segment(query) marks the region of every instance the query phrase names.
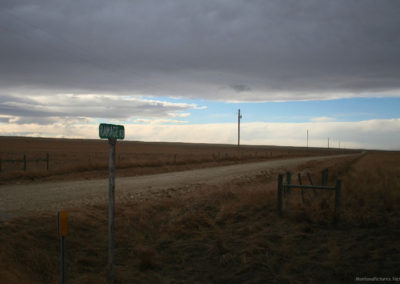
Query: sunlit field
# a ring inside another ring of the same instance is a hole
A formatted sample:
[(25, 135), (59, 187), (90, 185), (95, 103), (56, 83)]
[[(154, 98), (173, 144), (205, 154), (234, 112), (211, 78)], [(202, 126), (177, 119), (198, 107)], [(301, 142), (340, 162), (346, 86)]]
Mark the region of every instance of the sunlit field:
[[(28, 182), (46, 180), (104, 178), (108, 176), (109, 146), (107, 140), (52, 139), (36, 138), (0, 137), (0, 183), (19, 182)], [(311, 149), (290, 147), (258, 146), (243, 146), (239, 148), (235, 145), (196, 144), (174, 143), (159, 143), (118, 141), (116, 148), (116, 158), (117, 176), (129, 176), (191, 169), (257, 161), (307, 156), (330, 155), (357, 152), (350, 150), (315, 148)]]

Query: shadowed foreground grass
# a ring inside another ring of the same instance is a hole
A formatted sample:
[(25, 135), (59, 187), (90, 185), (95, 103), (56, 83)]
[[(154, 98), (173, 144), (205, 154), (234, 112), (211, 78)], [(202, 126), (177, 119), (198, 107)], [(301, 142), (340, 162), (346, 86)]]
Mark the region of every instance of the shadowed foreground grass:
[[(333, 210), (333, 193), (319, 191), (312, 202), (308, 194), (303, 205), (299, 193), (293, 192), (285, 201), (285, 217), (279, 218), (276, 211), (276, 172), (263, 175), (247, 181), (233, 181), (228, 185), (200, 187), (196, 190), (183, 194), (168, 195), (141, 201), (130, 201), (116, 206), (116, 283), (211, 283), (326, 282), (352, 282), (357, 277), (400, 277), (400, 153), (373, 152), (358, 158), (350, 158), (321, 162), (311, 162), (298, 169), (304, 173), (310, 170), (318, 183), (317, 175), (327, 166), (330, 171), (330, 184), (334, 184), (336, 177), (343, 179), (342, 222), (336, 226), (332, 224)], [(57, 283), (59, 271), (59, 242), (56, 232), (56, 219), (54, 213), (45, 213), (14, 219), (0, 224), (0, 277), (3, 283)], [(70, 228), (67, 240), (67, 277), (70, 283), (107, 283), (107, 208), (105, 204), (81, 209), (70, 210)]]

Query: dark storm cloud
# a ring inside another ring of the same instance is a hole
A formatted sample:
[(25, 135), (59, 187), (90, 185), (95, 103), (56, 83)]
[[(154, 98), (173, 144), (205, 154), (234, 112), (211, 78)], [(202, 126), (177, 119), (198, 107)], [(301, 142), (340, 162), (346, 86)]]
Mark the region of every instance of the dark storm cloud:
[(3, 92), (26, 93), (36, 90), (43, 92), (99, 93), (165, 95), (216, 99), (265, 100), (321, 98), (328, 98), (330, 94), (377, 95), (388, 92), (395, 93), (400, 89), (400, 1), (350, 0), (322, 1), (318, 0), (232, 1), (199, 1), (195, 0), (177, 1), (111, 1), (99, 0), (69, 1), (62, 0), (42, 1), (3, 1), (0, 6), (0, 82)]

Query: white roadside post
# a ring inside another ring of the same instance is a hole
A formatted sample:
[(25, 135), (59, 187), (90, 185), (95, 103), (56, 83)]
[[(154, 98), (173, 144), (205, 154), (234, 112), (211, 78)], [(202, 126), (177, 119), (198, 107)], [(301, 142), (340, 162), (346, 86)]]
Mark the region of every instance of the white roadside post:
[(114, 218), (115, 212), (114, 208), (115, 200), (115, 148), (117, 139), (124, 139), (125, 133), (124, 126), (119, 125), (107, 124), (99, 124), (99, 134), (100, 138), (108, 139), (109, 145), (109, 215), (108, 225), (109, 241), (108, 264), (109, 279), (109, 283), (114, 283), (115, 278), (114, 263)]

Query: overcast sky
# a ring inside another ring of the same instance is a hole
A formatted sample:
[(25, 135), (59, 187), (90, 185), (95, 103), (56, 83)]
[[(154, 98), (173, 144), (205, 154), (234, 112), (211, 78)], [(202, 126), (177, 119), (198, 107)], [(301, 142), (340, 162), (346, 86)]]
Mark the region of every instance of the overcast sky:
[[(341, 99), (345, 98), (386, 97), (400, 98), (400, 0), (316, 0), (234, 1), (182, 0), (158, 1), (54, 0), (42, 1), (20, 0), (0, 0), (0, 134), (5, 135), (26, 133), (15, 128), (29, 123), (31, 128), (41, 125), (54, 125), (58, 123), (95, 123), (99, 120), (122, 121), (129, 123), (152, 120), (161, 123), (189, 123), (192, 110), (206, 110), (211, 101), (248, 103), (258, 102)], [(13, 133), (8, 132), (10, 125), (15, 125)], [(32, 129), (31, 134), (42, 135), (37, 131)]]

